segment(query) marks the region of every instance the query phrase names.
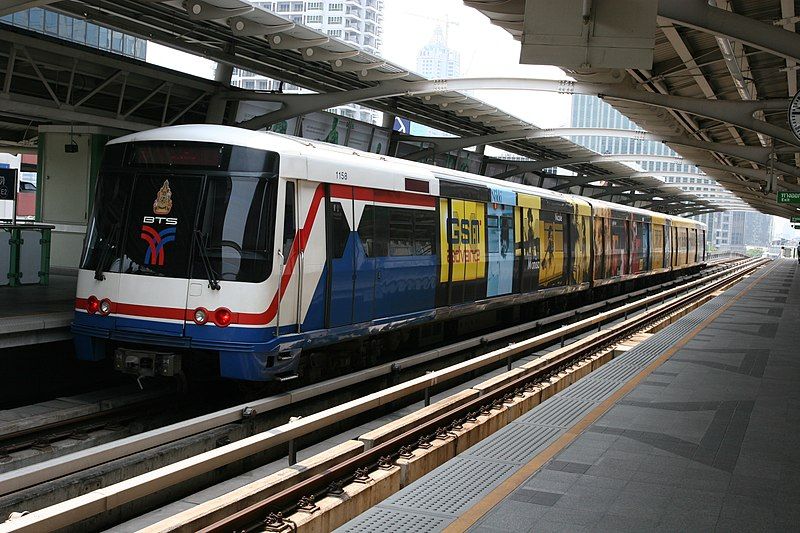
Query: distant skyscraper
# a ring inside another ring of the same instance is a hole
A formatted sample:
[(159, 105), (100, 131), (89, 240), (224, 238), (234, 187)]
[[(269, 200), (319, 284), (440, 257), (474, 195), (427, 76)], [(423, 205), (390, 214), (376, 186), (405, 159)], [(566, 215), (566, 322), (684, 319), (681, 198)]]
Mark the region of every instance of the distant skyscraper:
[(417, 72), (423, 76), (430, 79), (441, 78), (452, 78), (460, 76), (460, 56), (459, 52), (448, 47), (446, 36), (441, 26), (438, 26), (435, 30), (433, 37), (430, 42), (421, 49), (417, 56)]
[[(460, 55), (458, 51), (448, 47), (446, 32), (438, 25), (429, 43), (420, 49), (417, 56), (417, 73), (428, 79), (447, 78), (454, 78), (460, 76)], [(412, 123), (411, 130), (412, 135), (429, 136), (441, 136), (442, 132), (420, 124)]]
[[(373, 55), (380, 56), (383, 15), (383, 0), (352, 0), (290, 1), (273, 1), (249, 0), (251, 4), (273, 12), (292, 21), (321, 31), (331, 36), (352, 44)], [(303, 92), (298, 87), (259, 75), (240, 69), (234, 69), (231, 84), (240, 88), (268, 91), (272, 91), (280, 89), (284, 92)], [(369, 123), (377, 123), (378, 115), (377, 111), (356, 104), (352, 104), (331, 109), (335, 113)]]
[[(709, 228), (707, 235), (710, 242), (717, 246), (757, 246), (764, 242), (769, 242), (769, 233), (771, 226), (771, 217), (760, 213), (741, 211), (733, 211), (701, 215), (695, 218), (707, 224)], [(736, 199), (733, 195), (707, 176), (700, 174), (694, 165), (682, 163), (643, 161), (638, 163), (646, 170), (655, 174), (664, 173), (681, 173), (696, 174), (696, 176), (676, 176), (664, 175), (660, 176), (666, 184), (673, 185), (700, 198), (713, 199)], [(573, 127), (583, 127), (640, 130), (638, 126), (608, 104), (593, 96), (585, 95), (573, 95), (571, 123)], [(601, 154), (639, 154), (667, 156), (678, 156), (675, 152), (663, 143), (655, 141), (642, 141), (631, 138), (596, 136), (574, 136), (573, 141)]]
[(147, 40), (139, 38), (106, 28), (79, 18), (72, 17), (42, 8), (29, 8), (0, 18), (0, 23), (6, 23), (19, 27), (97, 48), (114, 52), (141, 60), (146, 60)]

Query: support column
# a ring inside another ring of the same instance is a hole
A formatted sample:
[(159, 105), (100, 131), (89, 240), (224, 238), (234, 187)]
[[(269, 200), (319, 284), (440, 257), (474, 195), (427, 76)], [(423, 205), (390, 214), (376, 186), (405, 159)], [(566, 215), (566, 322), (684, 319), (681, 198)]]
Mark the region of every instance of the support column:
[[(210, 100), (206, 118), (206, 123), (213, 124), (223, 124), (226, 117), (227, 100), (215, 95)], [(215, 72), (215, 81), (222, 83), (225, 89), (230, 88), (231, 80), (233, 69), (231, 65), (223, 63), (218, 63)]]

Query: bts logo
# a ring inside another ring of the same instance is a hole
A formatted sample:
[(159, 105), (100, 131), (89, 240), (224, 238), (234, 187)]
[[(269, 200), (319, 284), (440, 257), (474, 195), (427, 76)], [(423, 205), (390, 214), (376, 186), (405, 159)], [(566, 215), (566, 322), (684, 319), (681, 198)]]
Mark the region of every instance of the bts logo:
[(475, 245), (480, 243), (480, 228), (481, 224), (479, 220), (475, 219), (467, 219), (453, 218), (449, 217), (447, 220), (448, 232), (448, 240), (449, 244), (460, 244)]
[(148, 248), (146, 252), (144, 260), (145, 264), (163, 266), (165, 261), (164, 247), (167, 243), (175, 241), (176, 227), (169, 227), (159, 232), (151, 226), (143, 225), (142, 228), (141, 238), (147, 242)]

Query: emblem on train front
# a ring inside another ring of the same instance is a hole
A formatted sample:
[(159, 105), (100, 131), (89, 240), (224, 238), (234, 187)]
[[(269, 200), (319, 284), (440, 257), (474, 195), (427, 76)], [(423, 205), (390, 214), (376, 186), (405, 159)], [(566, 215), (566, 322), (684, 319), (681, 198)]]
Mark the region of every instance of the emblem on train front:
[(169, 181), (165, 180), (158, 192), (155, 200), (153, 204), (153, 212), (157, 215), (166, 215), (170, 213), (173, 204), (172, 199), (172, 192), (169, 185)]

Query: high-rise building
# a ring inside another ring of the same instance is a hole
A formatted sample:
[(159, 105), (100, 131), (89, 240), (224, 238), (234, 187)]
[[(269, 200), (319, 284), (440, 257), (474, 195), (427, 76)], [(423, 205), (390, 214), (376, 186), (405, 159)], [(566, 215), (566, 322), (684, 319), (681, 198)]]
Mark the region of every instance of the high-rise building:
[(437, 26), (431, 41), (420, 50), (417, 56), (417, 73), (429, 79), (444, 78), (454, 78), (460, 76), (460, 55), (458, 51), (448, 47), (447, 37), (441, 26)]
[[(249, 0), (251, 4), (273, 12), (292, 21), (321, 31), (331, 36), (352, 44), (373, 55), (380, 56), (383, 15), (383, 0), (331, 0), (309, 1), (271, 1)], [(255, 90), (293, 92), (303, 92), (303, 89), (241, 69), (234, 69), (231, 81), (232, 86)], [(350, 104), (329, 110), (347, 117), (375, 124), (380, 114), (376, 111), (356, 104)]]
[[(760, 213), (741, 210), (700, 215), (695, 218), (707, 224), (710, 229), (707, 233), (710, 244), (719, 247), (757, 246), (764, 242), (768, 242), (771, 225), (771, 217)], [(675, 186), (700, 198), (711, 200), (729, 200), (737, 203), (741, 201), (712, 179), (700, 173), (694, 165), (684, 163), (644, 160), (637, 163), (646, 171), (651, 172), (666, 183)], [(573, 95), (571, 123), (573, 127), (605, 128), (640, 130), (636, 124), (600, 99), (589, 95)], [(633, 138), (598, 136), (573, 136), (573, 141), (601, 154), (637, 154), (663, 156), (679, 156), (662, 142), (640, 140)]]
[[(446, 30), (442, 30), (442, 26), (437, 26), (429, 43), (422, 47), (417, 54), (416, 66), (417, 73), (428, 79), (453, 78), (460, 76), (460, 53), (448, 46)], [(445, 133), (423, 125), (411, 123), (411, 131), (412, 135), (427, 136), (439, 136), (446, 135)]]
[(146, 40), (103, 27), (79, 18), (72, 17), (42, 8), (31, 8), (0, 17), (0, 23), (4, 23), (60, 38), (96, 48), (117, 53), (142, 60), (146, 59), (147, 44)]

